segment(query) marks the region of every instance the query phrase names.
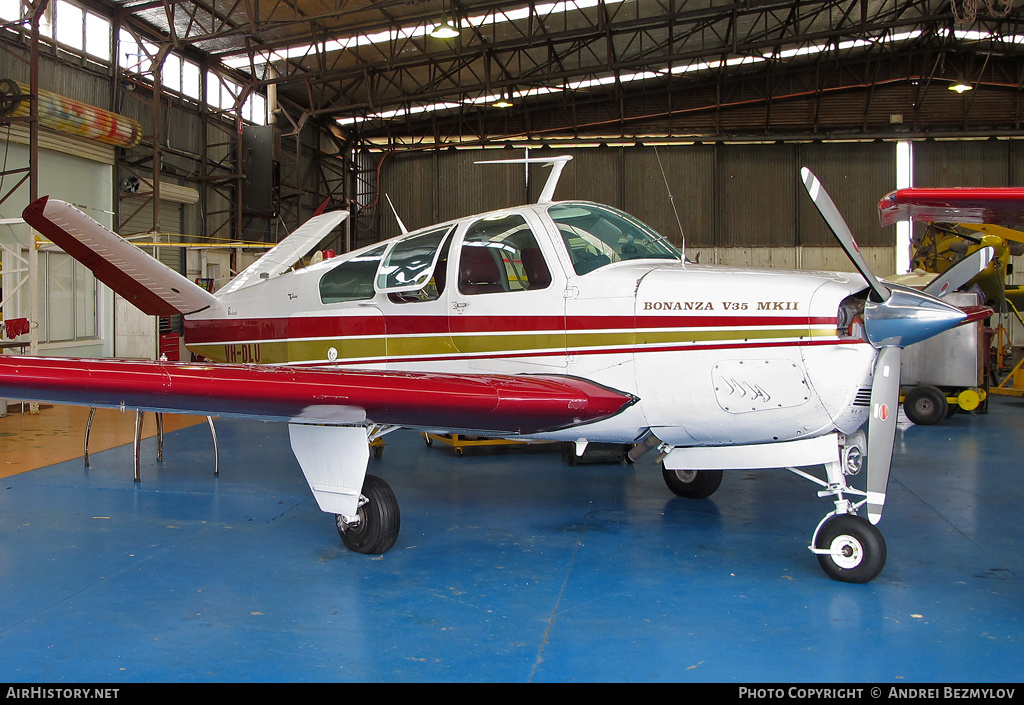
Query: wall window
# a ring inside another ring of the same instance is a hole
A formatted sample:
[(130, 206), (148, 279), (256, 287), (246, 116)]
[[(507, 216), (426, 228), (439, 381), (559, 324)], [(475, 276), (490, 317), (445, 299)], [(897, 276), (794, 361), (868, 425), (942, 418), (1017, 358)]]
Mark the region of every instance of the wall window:
[(140, 42), (127, 30), (123, 28), (119, 31), (118, 42), (118, 65), (127, 71), (138, 74), (152, 73), (153, 57), (159, 52), (156, 44), (144, 40)]
[(107, 19), (86, 11), (85, 16), (85, 52), (106, 62), (110, 62), (110, 46), (111, 30), (110, 23)]
[[(98, 314), (97, 310), (98, 290), (96, 279), (86, 267), (65, 253), (54, 251), (38, 252), (40, 291), (38, 319), (39, 323), (38, 335), (41, 343), (65, 342), (87, 339), (98, 338)], [(6, 317), (29, 317), (29, 294), (25, 286), (12, 297), (12, 310), (17, 311), (17, 316)], [(23, 251), (21, 255), (27, 259), (29, 252)]]
[(198, 101), (201, 99), (201, 73), (198, 65), (188, 60), (183, 60), (181, 67), (181, 92), (186, 96)]
[(23, 18), (21, 0), (0, 0), (0, 19), (8, 21), (15, 21)]
[(81, 7), (65, 0), (57, 0), (48, 11), (53, 13), (46, 33), (48, 37), (52, 28), (52, 38), (64, 46), (90, 55), (104, 61), (110, 61), (110, 22), (105, 18), (88, 11)]
[(165, 57), (161, 74), (162, 85), (164, 88), (174, 92), (181, 92), (181, 86), (182, 62), (180, 57), (175, 54), (169, 52)]

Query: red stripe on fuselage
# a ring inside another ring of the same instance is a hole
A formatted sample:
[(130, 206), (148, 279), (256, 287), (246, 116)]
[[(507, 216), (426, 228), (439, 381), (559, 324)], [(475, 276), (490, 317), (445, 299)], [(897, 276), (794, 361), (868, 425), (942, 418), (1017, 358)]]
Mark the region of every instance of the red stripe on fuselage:
[(341, 337), (422, 335), (456, 333), (522, 333), (565, 330), (567, 334), (634, 329), (724, 328), (835, 325), (836, 318), (767, 316), (758, 317), (702, 316), (652, 316), (648, 317), (616, 316), (410, 316), (299, 316), (290, 318), (189, 320), (185, 321), (185, 336), (187, 344), (211, 344), (241, 341)]

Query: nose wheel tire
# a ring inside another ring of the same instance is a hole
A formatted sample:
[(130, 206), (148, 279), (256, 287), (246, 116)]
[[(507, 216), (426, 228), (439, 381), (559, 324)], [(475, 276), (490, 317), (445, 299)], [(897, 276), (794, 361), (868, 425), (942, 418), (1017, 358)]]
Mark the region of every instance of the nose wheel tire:
[(818, 561), (825, 573), (834, 580), (853, 583), (865, 583), (870, 581), (880, 573), (886, 561), (887, 553), (886, 545), (880, 531), (866, 519), (853, 514), (840, 514), (829, 519), (820, 529), (815, 541)]
[(382, 478), (366, 474), (362, 490), (362, 496), (365, 500), (358, 509), (356, 519), (352, 521), (346, 521), (342, 515), (335, 515), (338, 530), (343, 543), (351, 551), (363, 554), (380, 554), (390, 549), (396, 541), (400, 530), (400, 514), (398, 502), (390, 486)]
[(695, 471), (666, 469), (662, 466), (663, 478), (668, 488), (678, 496), (695, 499), (702, 499), (711, 496), (721, 485), (723, 473), (721, 470), (707, 470)]

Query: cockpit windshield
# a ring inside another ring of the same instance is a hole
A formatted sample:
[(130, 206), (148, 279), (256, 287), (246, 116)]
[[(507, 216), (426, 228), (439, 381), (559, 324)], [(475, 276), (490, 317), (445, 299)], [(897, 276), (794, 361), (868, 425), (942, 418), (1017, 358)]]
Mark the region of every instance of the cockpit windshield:
[(577, 274), (584, 274), (611, 263), (635, 259), (682, 259), (679, 251), (660, 235), (636, 219), (613, 208), (586, 203), (559, 203), (551, 206), (548, 211), (560, 233)]

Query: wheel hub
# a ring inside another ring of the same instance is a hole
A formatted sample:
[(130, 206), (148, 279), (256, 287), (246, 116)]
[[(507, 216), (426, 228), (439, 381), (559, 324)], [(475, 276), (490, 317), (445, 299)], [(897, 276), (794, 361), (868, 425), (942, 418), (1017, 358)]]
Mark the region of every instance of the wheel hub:
[(356, 516), (349, 517), (344, 515), (336, 515), (336, 522), (337, 526), (340, 531), (358, 533), (362, 528), (363, 524), (361, 507)]
[(854, 537), (847, 535), (841, 535), (834, 538), (830, 545), (830, 555), (837, 566), (846, 569), (851, 569), (857, 567), (863, 559), (864, 551), (862, 544)]

